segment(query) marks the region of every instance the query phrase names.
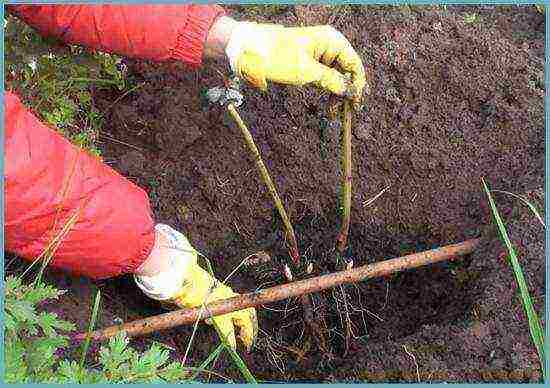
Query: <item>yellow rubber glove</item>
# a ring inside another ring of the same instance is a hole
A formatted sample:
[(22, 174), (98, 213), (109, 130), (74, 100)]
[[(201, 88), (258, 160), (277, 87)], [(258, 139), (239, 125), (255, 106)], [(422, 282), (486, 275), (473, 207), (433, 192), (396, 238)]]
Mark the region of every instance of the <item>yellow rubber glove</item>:
[[(146, 295), (165, 304), (173, 304), (181, 308), (199, 307), (210, 302), (235, 296), (230, 287), (223, 285), (197, 264), (198, 253), (191, 245), (184, 235), (166, 225), (158, 224), (155, 227), (155, 244), (149, 257), (134, 276), (137, 285)], [(250, 308), (243, 310), (211, 318), (205, 321), (210, 324), (214, 323), (226, 343), (236, 350), (236, 343), (235, 328), (239, 329), (239, 337), (248, 350), (252, 348), (258, 329), (258, 325), (255, 308)]]
[[(360, 105), (366, 82), (364, 67), (359, 56), (345, 37), (331, 26), (320, 26), (296, 28), (272, 24), (260, 24), (248, 22), (239, 22), (232, 32), (226, 50), (232, 69), (235, 73), (262, 90), (267, 90), (267, 81), (298, 86), (312, 84), (341, 96), (346, 96), (352, 99), (356, 108)], [(350, 81), (342, 73), (330, 67), (335, 64), (339, 65), (342, 71), (351, 75)]]
[[(238, 295), (227, 286), (222, 284), (214, 278), (206, 271), (196, 264), (189, 268), (186, 276), (189, 280), (185, 283), (173, 300), (176, 305), (183, 308), (196, 307), (218, 300), (232, 297)], [(256, 312), (253, 307), (243, 310), (211, 318), (205, 321), (212, 325), (212, 321), (227, 344), (236, 350), (236, 340), (234, 326), (240, 329), (239, 337), (249, 352), (253, 344), (258, 330)]]

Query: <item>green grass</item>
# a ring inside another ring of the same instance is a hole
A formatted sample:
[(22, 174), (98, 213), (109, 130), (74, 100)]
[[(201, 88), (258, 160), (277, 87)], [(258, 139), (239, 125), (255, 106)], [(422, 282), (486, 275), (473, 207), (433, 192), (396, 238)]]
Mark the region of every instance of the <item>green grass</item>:
[(224, 345), (220, 343), (216, 349), (211, 353), (210, 354), (197, 369), (194, 374), (190, 377), (191, 382), (192, 381), (196, 380), (200, 373), (214, 363), (224, 349)]
[(235, 350), (234, 350), (229, 346), (223, 343), (222, 343), (225, 349), (230, 355), (235, 365), (239, 370), (245, 379), (247, 383), (252, 384), (257, 384), (257, 381), (248, 368), (246, 364)]
[(492, 192), (500, 193), (508, 195), (513, 197), (519, 200), (529, 208), (535, 217), (541, 224), (544, 228), (545, 227), (545, 223), (542, 216), (541, 215), (535, 204), (534, 204), (524, 197), (524, 196), (512, 193), (507, 191), (497, 190), (492, 190)]
[(489, 202), (494, 219), (499, 231), (500, 236), (508, 251), (509, 261), (515, 276), (518, 287), (520, 291), (521, 300), (527, 316), (531, 335), (533, 343), (538, 353), (539, 359), (544, 380), (546, 380), (544, 339), (544, 335), (539, 318), (534, 308), (532, 300), (524, 277), (523, 272), (513, 245), (509, 237), (504, 223), (497, 208), (490, 191), (484, 179), (482, 177), (482, 183)]
[[(94, 330), (97, 320), (99, 310), (99, 306), (101, 297), (101, 293), (98, 288), (95, 298), (92, 314), (89, 325), (88, 330), (88, 334)], [(84, 367), (85, 358), (88, 351), (91, 340), (91, 337), (87, 337), (83, 344), (81, 357), (80, 364), (80, 368)]]

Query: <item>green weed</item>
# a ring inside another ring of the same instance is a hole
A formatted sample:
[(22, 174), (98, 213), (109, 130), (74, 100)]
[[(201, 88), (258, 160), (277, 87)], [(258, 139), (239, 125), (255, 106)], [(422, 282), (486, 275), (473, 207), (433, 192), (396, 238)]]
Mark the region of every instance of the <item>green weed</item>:
[[(185, 382), (189, 383), (197, 381), (200, 375), (214, 376), (227, 382), (232, 382), (228, 377), (206, 369), (215, 362), (222, 350), (228, 351), (249, 383), (255, 381), (240, 357), (222, 344), (217, 347), (199, 367), (186, 367), (182, 362), (170, 362), (169, 351), (163, 344), (153, 343), (149, 349), (141, 353), (130, 347), (128, 338), (123, 332), (110, 339), (108, 343), (100, 348), (98, 359), (90, 366), (86, 366), (83, 361), (89, 344), (84, 344), (80, 362), (75, 360), (68, 349), (69, 335), (75, 329), (75, 325), (60, 318), (54, 313), (39, 310), (42, 303), (58, 299), (64, 292), (43, 283), (24, 284), (20, 277), (8, 276), (5, 280), (5, 334), (4, 338), (5, 378), (6, 383), (70, 383), (87, 384), (96, 383)], [(94, 326), (98, 313), (99, 293), (95, 299), (90, 329)]]
[[(19, 276), (8, 276), (5, 281), (5, 328), (6, 334), (4, 338), (6, 381), (14, 383), (95, 383), (172, 382), (194, 382), (200, 375), (215, 376), (222, 380), (232, 382), (226, 376), (205, 369), (209, 364), (213, 364), (222, 350), (226, 350), (248, 383), (256, 381), (239, 355), (224, 344), (220, 345), (199, 368), (188, 367), (184, 364), (196, 331), (192, 335), (183, 362), (169, 362), (169, 351), (163, 345), (155, 343), (146, 352), (140, 353), (128, 346), (129, 339), (122, 333), (110, 339), (108, 344), (99, 350), (99, 359), (90, 367), (85, 364), (90, 344), (89, 338), (82, 343), (80, 354), (72, 354), (68, 349), (68, 333), (75, 330), (75, 325), (59, 318), (56, 314), (39, 310), (42, 303), (57, 299), (64, 293), (49, 285), (45, 285), (42, 280), (43, 273), (57, 247), (74, 223), (74, 218), (70, 218), (40, 256)], [(93, 331), (98, 318), (101, 294), (98, 290), (95, 299), (88, 331)], [(24, 284), (22, 280), (39, 261), (41, 265), (35, 278), (30, 284)], [(208, 268), (212, 270), (208, 260)]]
[(121, 58), (109, 54), (87, 51), (80, 47), (63, 45), (56, 41), (42, 36), (16, 18), (7, 15), (5, 19), (5, 61), (6, 89), (16, 92), (41, 120), (55, 128), (75, 144), (97, 156), (101, 154), (97, 144), (99, 131), (103, 124), (103, 116), (94, 103), (91, 92), (92, 88), (124, 90), (128, 85), (121, 63)]
[(479, 16), (477, 14), (473, 13), (468, 13), (464, 15), (464, 21), (468, 24), (474, 24), (479, 22), (480, 20)]
[(167, 359), (167, 352), (161, 350), (160, 345), (155, 345), (147, 352), (141, 355), (127, 347), (127, 341), (123, 335), (111, 340), (107, 346), (100, 350), (100, 368), (86, 369), (83, 365), (68, 359), (60, 359), (58, 354), (65, 351), (68, 344), (68, 337), (61, 333), (75, 330), (75, 325), (63, 320), (53, 313), (36, 311), (40, 303), (61, 297), (63, 292), (41, 282), (30, 285), (23, 284), (20, 278), (10, 276), (5, 281), (5, 326), (6, 334), (4, 338), (5, 366), (5, 380), (9, 383), (68, 383), (123, 382), (144, 380), (149, 381), (162, 376), (169, 377), (181, 376), (172, 365), (164, 366)]
[(509, 261), (515, 276), (520, 292), (521, 299), (527, 316), (531, 335), (533, 342), (537, 350), (541, 367), (544, 378), (546, 381), (545, 361), (544, 336), (538, 316), (534, 308), (532, 300), (524, 277), (523, 272), (518, 260), (516, 252), (508, 235), (506, 228), (493, 199), (490, 191), (484, 179), (482, 177), (482, 184), (488, 199), (494, 219), (499, 231), (500, 236), (504, 243), (508, 251)]

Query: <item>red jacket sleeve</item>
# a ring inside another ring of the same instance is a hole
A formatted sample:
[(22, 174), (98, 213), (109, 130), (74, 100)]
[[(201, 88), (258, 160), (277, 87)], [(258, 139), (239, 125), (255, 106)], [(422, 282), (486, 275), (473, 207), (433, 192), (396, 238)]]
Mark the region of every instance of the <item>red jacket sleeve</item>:
[(45, 35), (54, 36), (68, 43), (82, 45), (98, 50), (117, 53), (125, 56), (136, 57), (160, 61), (171, 59), (177, 59), (196, 66), (201, 63), (204, 44), (208, 32), (215, 19), (224, 14), (223, 8), (215, 5), (190, 5), (180, 4), (178, 5), (18, 5), (8, 6), (8, 10)]
[(43, 124), (27, 110), (13, 93), (5, 92), (5, 233), (6, 249), (30, 260), (39, 257), (56, 238), (64, 228), (70, 226), (56, 250), (51, 265), (79, 274), (98, 279), (134, 272), (150, 253), (154, 240), (154, 226), (147, 194), (141, 189), (93, 156), (73, 145), (53, 130)]

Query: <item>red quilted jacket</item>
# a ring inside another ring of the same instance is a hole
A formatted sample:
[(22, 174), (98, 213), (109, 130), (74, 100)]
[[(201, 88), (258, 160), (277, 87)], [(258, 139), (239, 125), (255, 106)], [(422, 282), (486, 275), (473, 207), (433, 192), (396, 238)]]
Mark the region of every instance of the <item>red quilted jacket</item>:
[[(147, 194), (140, 188), (88, 153), (74, 146), (55, 131), (42, 123), (24, 107), (16, 95), (8, 91), (5, 95), (5, 231), (6, 249), (30, 260), (36, 259), (48, 249), (57, 244), (56, 237), (62, 235), (51, 265), (78, 274), (100, 279), (133, 272), (147, 257), (153, 245), (154, 236), (153, 229), (154, 224)], [(66, 42), (127, 56), (158, 60), (177, 59), (193, 65), (200, 65), (207, 32), (217, 17), (225, 13), (219, 6), (177, 5), (13, 5), (8, 10), (45, 35), (55, 36)], [(62, 228), (70, 226), (66, 234)]]

